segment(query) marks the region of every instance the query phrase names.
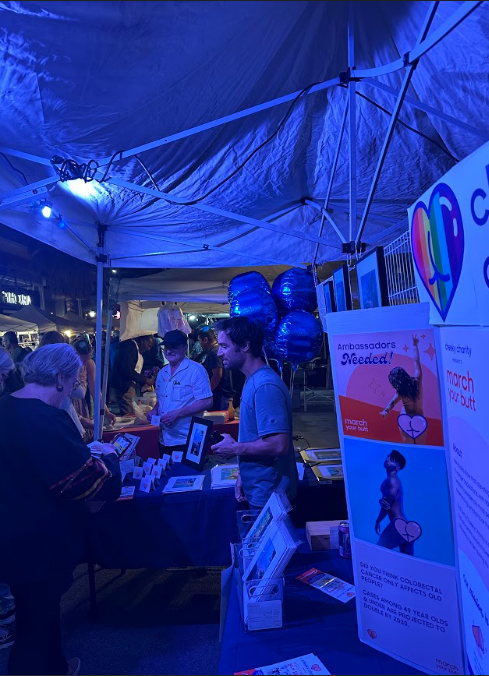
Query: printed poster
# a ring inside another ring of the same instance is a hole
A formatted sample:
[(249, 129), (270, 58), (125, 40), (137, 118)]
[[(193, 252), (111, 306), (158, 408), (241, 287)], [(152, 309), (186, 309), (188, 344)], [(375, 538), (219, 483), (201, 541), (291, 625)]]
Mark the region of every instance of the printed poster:
[(373, 309), (344, 313), (342, 317), (328, 317), (328, 328), (349, 513), (359, 632), (362, 641), (419, 669), (438, 674), (464, 674), (449, 485), (443, 432), (435, 334), (428, 322), (429, 306), (423, 305)]
[(434, 332), (431, 328), (426, 327), (419, 330), (393, 330), (372, 333), (335, 335), (332, 339), (331, 352), (335, 361), (336, 378), (335, 387), (338, 396), (342, 428), (345, 435), (396, 443), (421, 444), (436, 446), (444, 446)]
[(433, 186), (423, 194), (408, 211), (413, 255), (417, 285), (421, 300), (430, 303), (430, 320), (431, 324), (489, 325), (489, 142), (454, 167)]
[(470, 674), (489, 674), (489, 440), (488, 427), (489, 405), (489, 363), (488, 359), (489, 329), (444, 327), (439, 331), (444, 401), (446, 406), (448, 434), (448, 456), (451, 469), (452, 499), (454, 514), (466, 648)]

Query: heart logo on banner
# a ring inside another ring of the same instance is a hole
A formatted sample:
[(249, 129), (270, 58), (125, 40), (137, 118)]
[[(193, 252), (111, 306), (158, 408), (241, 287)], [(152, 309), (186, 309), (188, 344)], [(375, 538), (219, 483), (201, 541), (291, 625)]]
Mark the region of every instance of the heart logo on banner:
[(405, 434), (414, 440), (424, 433), (428, 426), (428, 422), (424, 416), (418, 415), (411, 416), (407, 414), (400, 414), (398, 417), (398, 426)]
[(372, 639), (376, 639), (377, 637), (377, 633), (374, 631), (370, 629), (368, 629), (367, 632), (370, 638)]
[(432, 301), (444, 322), (455, 295), (462, 271), (464, 251), (464, 232), (460, 208), (455, 195), (448, 185), (441, 183), (436, 186), (431, 194), (428, 207), (421, 201), (415, 205), (411, 226), (411, 239), (414, 261), (420, 277)]
[(422, 532), (421, 526), (417, 522), (413, 521), (407, 521), (401, 518), (397, 518), (394, 523), (395, 527), (397, 531), (406, 542), (413, 542), (421, 536)]

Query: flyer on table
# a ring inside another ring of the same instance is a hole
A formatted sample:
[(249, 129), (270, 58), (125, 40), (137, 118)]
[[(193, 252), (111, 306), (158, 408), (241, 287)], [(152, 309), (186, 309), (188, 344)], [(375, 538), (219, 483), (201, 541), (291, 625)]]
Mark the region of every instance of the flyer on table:
[(439, 332), (439, 342), (442, 360), (442, 379), (447, 416), (448, 436), (448, 455), (451, 467), (452, 494), (459, 559), (459, 569), (467, 656), (471, 673), (480, 674), (489, 674), (489, 453), (488, 430), (489, 402), (488, 357), (489, 329), (442, 327)]

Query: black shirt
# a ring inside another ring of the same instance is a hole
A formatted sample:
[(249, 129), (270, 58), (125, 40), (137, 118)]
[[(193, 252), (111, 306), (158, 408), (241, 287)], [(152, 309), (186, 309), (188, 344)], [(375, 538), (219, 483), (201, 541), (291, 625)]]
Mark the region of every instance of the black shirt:
[(114, 365), (112, 377), (112, 383), (113, 387), (122, 392), (127, 392), (130, 387), (137, 383), (141, 385), (146, 384), (146, 377), (135, 370), (138, 362), (139, 354), (138, 346), (134, 340), (129, 339), (119, 343), (116, 356), (114, 361)]
[(222, 410), (222, 406), (221, 401), (223, 397), (230, 399), (233, 397), (233, 391), (230, 378), (229, 370), (224, 368), (222, 360), (218, 355), (218, 346), (216, 343), (206, 355), (203, 364), (203, 365), (207, 372), (210, 380), (212, 379), (212, 371), (217, 368), (222, 369), (222, 377), (218, 386), (213, 393), (213, 410)]
[(83, 545), (82, 519), (85, 499), (114, 500), (120, 495), (121, 477), (118, 458), (114, 455), (105, 456), (103, 462), (92, 458), (72, 420), (66, 412), (49, 405), (38, 399), (21, 399), (9, 395), (0, 399), (0, 511), (2, 515), (0, 565), (0, 581), (10, 583), (23, 583), (43, 580), (56, 571), (66, 580), (80, 559)]

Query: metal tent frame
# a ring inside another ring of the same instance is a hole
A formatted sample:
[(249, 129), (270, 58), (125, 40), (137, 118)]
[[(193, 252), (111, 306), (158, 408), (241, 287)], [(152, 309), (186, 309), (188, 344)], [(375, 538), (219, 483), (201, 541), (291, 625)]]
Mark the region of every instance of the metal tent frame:
[[(327, 193), (322, 206), (313, 200), (306, 199), (294, 204), (264, 220), (257, 219), (202, 203), (187, 204), (186, 200), (161, 191), (132, 183), (113, 176), (106, 179), (111, 184), (173, 203), (221, 216), (247, 226), (235, 236), (216, 245), (203, 244), (201, 250), (216, 248), (236, 254), (226, 246), (258, 228), (310, 241), (316, 245), (312, 266), (316, 270), (320, 244), (329, 244), (322, 236), (326, 221), (339, 237), (345, 254), (354, 255), (359, 249), (390, 142), (403, 105), (409, 105), (461, 128), (485, 140), (489, 139), (489, 132), (470, 125), (408, 96), (407, 91), (414, 71), (422, 57), (435, 47), (481, 5), (483, 1), (465, 1), (437, 29), (429, 33), (440, 0), (431, 2), (415, 44), (403, 57), (382, 66), (369, 69), (355, 68), (354, 2), (350, 0), (348, 18), (348, 70), (335, 77), (302, 91), (298, 91), (124, 151), (98, 161), (100, 177), (105, 167), (149, 150), (157, 148), (292, 101), (300, 96), (309, 96), (332, 87), (347, 87), (347, 93), (339, 136), (331, 170)], [(365, 85), (377, 88), (395, 97), (395, 103), (358, 228), (357, 223), (357, 145), (356, 92), (358, 87)], [(67, 231), (92, 254), (97, 271), (96, 373), (95, 419), (94, 424), (95, 438), (101, 438), (103, 411), (100, 395), (102, 382), (102, 313), (104, 308), (103, 289), (103, 273), (116, 259), (123, 268), (124, 257), (111, 258), (104, 239), (107, 227), (97, 222), (98, 244), (96, 249), (89, 245), (73, 225), (67, 222)], [(336, 170), (347, 120), (349, 129), (349, 229), (347, 242), (328, 210)], [(322, 213), (317, 236), (281, 226), (273, 221), (281, 215), (307, 205)], [(2, 195), (0, 210), (15, 209), (47, 192), (47, 188), (61, 180), (57, 174)], [(2, 153), (52, 168), (51, 161), (46, 158), (9, 148), (0, 147)], [(376, 80), (376, 78), (396, 71), (404, 71), (404, 77), (399, 92)], [(282, 262), (246, 253), (247, 258), (269, 264), (279, 264)], [(195, 249), (195, 244), (167, 238), (167, 242)], [(170, 252), (155, 251), (140, 257), (163, 255)], [(109, 328), (111, 315), (110, 303), (107, 303)]]

